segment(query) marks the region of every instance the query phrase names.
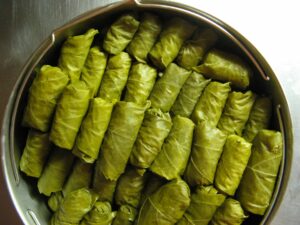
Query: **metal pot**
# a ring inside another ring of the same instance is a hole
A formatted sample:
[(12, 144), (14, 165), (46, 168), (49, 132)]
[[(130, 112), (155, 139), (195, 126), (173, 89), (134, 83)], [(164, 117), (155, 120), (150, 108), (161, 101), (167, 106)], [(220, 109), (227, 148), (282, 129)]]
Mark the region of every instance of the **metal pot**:
[(292, 136), (292, 126), (288, 106), (282, 89), (275, 75), (268, 64), (251, 43), (235, 30), (223, 22), (212, 16), (206, 13), (191, 7), (167, 1), (150, 1), (127, 0), (127, 1), (112, 4), (105, 7), (96, 9), (81, 16), (53, 32), (41, 45), (34, 53), (28, 61), (23, 70), (11, 94), (4, 118), (2, 130), (2, 146), (3, 152), (2, 159), (3, 169), (10, 195), (18, 213), (25, 224), (48, 224), (51, 214), (45, 203), (46, 199), (37, 193), (35, 186), (36, 182), (20, 173), (18, 168), (20, 156), (25, 144), (27, 130), (20, 126), (22, 115), (26, 100), (28, 89), (32, 81), (35, 68), (47, 62), (55, 64), (62, 41), (68, 36), (83, 33), (88, 27), (104, 27), (119, 14), (127, 10), (139, 11), (154, 11), (160, 14), (165, 18), (171, 15), (176, 15), (187, 19), (196, 23), (211, 27), (217, 31), (221, 37), (219, 45), (242, 56), (254, 70), (254, 79), (252, 83), (252, 89), (259, 93), (264, 93), (272, 96), (274, 109), (273, 122), (273, 128), (279, 129), (283, 133), (284, 141), (284, 153), (280, 171), (275, 190), (271, 204), (264, 217), (253, 217), (246, 223), (253, 224), (270, 224), (283, 197), (289, 177), (292, 157), (293, 143)]

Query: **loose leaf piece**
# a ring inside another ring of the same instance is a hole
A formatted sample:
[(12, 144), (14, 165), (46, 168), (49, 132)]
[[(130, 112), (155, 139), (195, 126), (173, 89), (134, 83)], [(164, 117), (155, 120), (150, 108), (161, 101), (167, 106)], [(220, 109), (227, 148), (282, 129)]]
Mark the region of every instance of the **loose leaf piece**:
[(269, 130), (261, 130), (257, 135), (253, 142), (252, 153), (247, 167), (244, 174), (237, 194), (238, 198), (245, 210), (255, 214), (264, 215), (264, 214), (270, 203), (275, 185), (280, 165), (282, 160), (283, 148), (283, 142), (281, 133), (277, 131)]
[(117, 212), (115, 219), (113, 221), (112, 225), (133, 225), (134, 222), (137, 214), (137, 210), (133, 207), (128, 205), (122, 205)]
[(51, 121), (54, 113), (57, 102), (63, 90), (69, 81), (68, 76), (57, 67), (53, 67), (49, 65), (43, 65), (34, 80), (29, 90), (28, 101), (24, 112), (22, 124), (24, 126), (34, 128), (41, 131), (46, 132), (48, 131), (51, 125)]

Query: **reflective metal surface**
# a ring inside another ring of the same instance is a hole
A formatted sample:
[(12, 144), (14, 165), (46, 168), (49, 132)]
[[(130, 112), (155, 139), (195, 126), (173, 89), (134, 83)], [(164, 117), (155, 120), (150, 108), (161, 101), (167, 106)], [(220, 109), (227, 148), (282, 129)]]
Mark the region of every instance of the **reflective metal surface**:
[[(299, 146), (299, 103), (298, 101), (300, 93), (300, 61), (297, 55), (300, 49), (293, 45), (299, 40), (299, 33), (296, 33), (295, 29), (287, 30), (284, 29), (296, 27), (290, 15), (297, 16), (296, 11), (293, 15), (293, 5), (274, 5), (273, 9), (267, 10), (267, 7), (263, 10), (259, 1), (252, 1), (248, 3), (237, 3), (234, 1), (227, 0), (226, 4), (218, 1), (197, 1), (197, 3), (189, 2), (184, 2), (195, 6), (213, 15), (226, 22), (237, 30), (253, 43), (264, 56), (271, 65), (281, 84), (286, 95), (291, 112), (294, 129), (295, 150), (293, 154), (293, 160), (290, 181), (287, 187), (285, 196), (276, 216), (272, 221), (272, 224), (298, 224), (297, 213), (300, 207), (297, 201), (300, 197), (298, 193), (300, 186), (297, 182), (297, 178), (300, 177), (300, 167), (297, 163), (300, 155), (297, 151), (297, 146)], [(44, 1), (35, 2), (31, 1), (22, 2), (6, 1), (0, 8), (0, 17), (5, 16), (8, 20), (1, 24), (1, 31), (3, 30), (1, 38), (0, 54), (1, 64), (1, 116), (3, 115), (4, 107), (7, 101), (12, 88), (26, 60), (37, 47), (51, 32), (56, 27), (60, 26), (76, 15), (94, 7), (108, 4), (113, 1), (66, 1), (62, 3), (55, 1), (49, 5)], [(16, 215), (9, 205), (10, 200), (6, 197), (7, 193), (2, 185), (0, 202), (1, 210), (1, 218), (5, 218), (6, 224), (20, 224)], [(27, 214), (35, 220), (34, 216), (29, 210)], [(283, 14), (287, 17), (278, 17), (279, 13)], [(26, 201), (26, 197), (30, 198), (32, 196), (24, 196), (24, 201)], [(278, 28), (278, 24), (286, 25)], [(283, 9), (289, 9), (286, 13)], [(1, 184), (3, 184), (3, 180), (1, 177)]]

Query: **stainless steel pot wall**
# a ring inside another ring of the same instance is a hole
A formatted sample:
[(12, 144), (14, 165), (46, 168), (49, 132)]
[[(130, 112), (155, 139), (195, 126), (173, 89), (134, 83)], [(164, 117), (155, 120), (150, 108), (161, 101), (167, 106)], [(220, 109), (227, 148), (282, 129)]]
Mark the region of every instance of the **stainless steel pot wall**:
[(269, 209), (263, 218), (254, 218), (248, 223), (255, 224), (269, 224), (276, 213), (276, 210), (280, 203), (283, 197), (289, 177), (292, 155), (292, 126), (289, 111), (284, 94), (275, 75), (267, 63), (255, 48), (243, 36), (226, 24), (216, 18), (201, 11), (187, 6), (163, 1), (159, 2), (155, 1), (124, 1), (126, 2), (112, 4), (102, 8), (96, 9), (83, 15), (64, 26), (56, 30), (45, 40), (28, 61), (23, 70), (11, 94), (4, 118), (4, 125), (2, 129), (3, 169), (10, 194), (14, 204), (22, 220), (26, 224), (47, 224), (50, 217), (50, 213), (45, 203), (46, 199), (39, 195), (34, 187), (35, 181), (19, 173), (18, 166), (21, 152), (25, 144), (26, 134), (26, 130), (20, 126), (20, 122), (29, 87), (32, 81), (35, 69), (46, 62), (55, 64), (59, 51), (62, 42), (67, 36), (81, 33), (90, 27), (102, 28), (119, 14), (127, 10), (140, 11), (154, 11), (166, 18), (170, 15), (177, 15), (188, 19), (199, 24), (212, 27), (220, 34), (221, 38), (220, 44), (222, 48), (226, 48), (241, 55), (253, 68), (255, 72), (253, 83), (253, 88), (258, 92), (265, 93), (272, 96), (274, 107), (273, 126), (283, 132), (284, 137), (285, 151), (275, 192)]

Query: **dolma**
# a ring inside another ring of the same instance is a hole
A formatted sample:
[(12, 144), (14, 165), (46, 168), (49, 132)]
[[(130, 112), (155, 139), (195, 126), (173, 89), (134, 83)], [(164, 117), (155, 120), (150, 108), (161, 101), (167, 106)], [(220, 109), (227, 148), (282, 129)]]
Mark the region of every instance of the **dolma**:
[(204, 60), (203, 64), (193, 68), (198, 72), (204, 74), (208, 78), (216, 80), (225, 82), (229, 82), (235, 87), (243, 90), (249, 87), (252, 72), (250, 68), (246, 64), (243, 60), (236, 55), (226, 52), (215, 49), (209, 51)]
[(29, 130), (26, 142), (26, 145), (23, 151), (20, 161), (20, 170), (26, 174), (28, 176), (39, 178), (41, 175), (48, 156), (50, 152), (51, 148), (51, 146), (48, 133), (44, 133), (37, 131), (33, 130)]
[(211, 220), (210, 225), (241, 225), (246, 218), (248, 217), (245, 213), (239, 202), (236, 200), (231, 198), (227, 198), (221, 206), (217, 210), (213, 217), (212, 222)]
[(81, 73), (80, 80), (84, 81), (86, 84), (91, 90), (91, 95), (95, 97), (97, 95), (100, 84), (106, 67), (107, 61), (107, 54), (103, 52), (101, 52), (99, 47), (97, 46), (96, 46), (91, 48), (88, 55)]
[(24, 112), (22, 124), (27, 127), (31, 127), (44, 132), (48, 131), (51, 125), (51, 121), (54, 113), (57, 102), (63, 90), (69, 81), (68, 77), (61, 69), (57, 67), (53, 67), (49, 65), (43, 65), (34, 80), (29, 90), (29, 94), (27, 104)]
[(150, 225), (154, 224), (165, 225), (172, 225), (176, 223), (183, 215), (186, 210), (190, 204), (190, 190), (188, 185), (182, 180), (178, 178), (164, 185), (148, 198), (141, 207), (136, 222), (137, 225)]
[(177, 98), (171, 109), (172, 114), (174, 115), (178, 115), (186, 117), (190, 117), (193, 111), (198, 100), (206, 86), (209, 84), (210, 80), (206, 79), (200, 74), (194, 71), (191, 74), (183, 85)]
[(149, 108), (151, 103), (148, 101), (143, 105), (139, 105), (135, 103), (131, 102), (125, 102), (121, 101), (115, 104), (110, 123), (104, 138), (100, 153), (99, 159), (99, 168), (107, 180), (117, 180), (124, 171), (139, 130), (143, 120), (145, 110)]
[(193, 145), (190, 158), (186, 169), (184, 175), (185, 179), (190, 186), (201, 185), (206, 185), (213, 184), (214, 180), (215, 174), (219, 160), (223, 151), (223, 147), (226, 141), (227, 135), (218, 129), (214, 127), (209, 126), (206, 121), (200, 121), (195, 128)]
[(192, 114), (191, 113), (191, 118), (196, 124), (200, 121), (202, 120), (206, 120), (209, 124), (210, 126), (215, 127), (216, 127), (221, 116), (223, 108), (224, 108), (228, 95), (231, 89), (229, 83), (211, 82), (210, 82), (204, 90), (197, 103)]
[(240, 183), (243, 174), (248, 162), (249, 158), (251, 154), (251, 150), (252, 144), (248, 142), (241, 137), (236, 135), (229, 135), (226, 141), (222, 155), (218, 164), (217, 170), (215, 176), (215, 186), (220, 190), (228, 195), (233, 196)]
[(126, 91), (124, 99), (124, 101), (133, 102), (137, 103), (138, 104), (144, 104), (148, 98), (152, 90), (156, 80), (157, 74), (157, 72), (155, 68), (149, 66), (149, 65), (141, 63), (137, 63), (131, 67), (126, 87)]
[(84, 217), (80, 224), (81, 225), (111, 225), (112, 221), (113, 220), (115, 216), (115, 212), (112, 212), (112, 210), (111, 206), (109, 202), (103, 202), (97, 201), (91, 211), (86, 215)]
[(272, 104), (271, 100), (267, 97), (258, 97), (255, 102), (251, 110), (250, 115), (243, 132), (243, 136), (247, 141), (252, 142), (259, 131), (263, 129), (267, 129), (269, 124), (272, 113)]
[(181, 116), (177, 116), (173, 118), (173, 125), (169, 134), (164, 143), (160, 152), (154, 161), (150, 168), (152, 172), (161, 176), (169, 180), (173, 179), (182, 175), (186, 167), (189, 157), (191, 151), (191, 147), (193, 138), (194, 123), (189, 119)]
[(99, 98), (95, 98), (90, 101), (89, 109), (86, 116), (83, 120), (78, 136), (77, 136), (75, 145), (73, 149), (73, 154), (77, 156), (83, 160), (88, 163), (92, 163), (98, 158), (99, 150), (109, 123), (115, 102), (113, 102)]
[(155, 43), (156, 40), (161, 31), (162, 27), (160, 18), (156, 15), (151, 13), (143, 13), (141, 21), (138, 30), (135, 34), (132, 40), (128, 46), (127, 48), (127, 52), (131, 55), (139, 62), (146, 63), (147, 59), (147, 56), (149, 52)]
[(53, 192), (49, 198), (48, 201), (48, 205), (50, 209), (54, 212), (58, 209), (60, 205), (63, 200), (64, 197), (62, 191), (57, 191), (59, 192)]
[(51, 129), (50, 136), (50, 140), (57, 146), (66, 149), (70, 150), (72, 149), (83, 118), (87, 112), (89, 103), (90, 95), (90, 91), (83, 81), (78, 81), (72, 83), (66, 87), (58, 103), (54, 118)]
[(99, 33), (98, 30), (94, 29), (89, 29), (86, 33), (81, 35), (68, 37), (68, 38), (63, 44), (58, 61), (58, 65), (69, 77), (72, 83), (73, 82), (79, 80), (81, 72), (84, 66), (84, 64), (88, 55), (90, 47), (93, 41), (95, 35)]
[(237, 193), (238, 199), (241, 203), (244, 209), (250, 212), (255, 214), (264, 215), (264, 214), (270, 203), (275, 185), (280, 165), (282, 160), (283, 148), (283, 142), (281, 133), (277, 131), (269, 130), (260, 130), (253, 142), (252, 153), (247, 167), (244, 174), (239, 188)]
[(130, 42), (137, 30), (139, 26), (139, 21), (135, 19), (133, 15), (127, 14), (120, 16), (111, 26), (107, 32), (104, 38), (103, 45), (104, 50), (111, 54), (118, 54), (124, 50)]
[(226, 197), (226, 196), (220, 193), (212, 186), (205, 186), (201, 187), (198, 187), (195, 192), (195, 193), (191, 195), (191, 202), (189, 206), (185, 212), (183, 216), (176, 225), (191, 225), (189, 224), (198, 225), (207, 225), (214, 215), (214, 214), (218, 208), (222, 205)]
[(135, 166), (141, 168), (148, 168), (159, 153), (166, 137), (167, 137), (171, 129), (172, 125), (172, 121), (169, 113), (164, 113), (159, 109), (151, 108), (146, 111), (144, 119), (131, 153), (130, 159), (130, 163)]
[(118, 182), (115, 195), (115, 201), (117, 205), (129, 205), (135, 207), (136, 209), (140, 201), (141, 193), (145, 185), (147, 178), (147, 174), (145, 169), (138, 169), (131, 167), (129, 167), (120, 177), (118, 181)]
[(101, 83), (98, 94), (98, 97), (108, 100), (112, 101), (115, 100), (120, 100), (122, 92), (126, 84), (128, 77), (129, 72), (131, 65), (131, 59), (128, 53), (122, 52), (118, 54), (110, 57), (104, 74)]
[(117, 182), (118, 181), (111, 181), (105, 178), (105, 177), (99, 168), (99, 161), (98, 161), (95, 168), (93, 180), (93, 191), (98, 194), (100, 202), (101, 201), (107, 201), (111, 203), (112, 205)]
[(86, 213), (87, 213), (91, 210), (93, 206), (96, 201), (96, 196), (92, 192), (85, 188), (82, 188), (68, 193), (53, 216), (52, 216), (50, 224), (53, 225), (73, 225), (79, 224), (82, 219)]
[(117, 212), (115, 219), (113, 221), (112, 225), (133, 225), (134, 222), (137, 214), (137, 210), (133, 207), (128, 205), (122, 205)]
[(173, 63), (171, 63), (167, 68), (164, 73), (162, 77), (156, 82), (150, 95), (150, 97), (151, 103), (153, 108), (159, 108), (164, 112), (168, 112), (171, 108), (175, 101), (182, 87), (189, 76), (190, 76), (191, 72)]
[(217, 126), (219, 129), (228, 134), (236, 134), (240, 136), (242, 135), (242, 132), (249, 117), (251, 109), (255, 101), (255, 95), (252, 91), (248, 91), (244, 93), (240, 92), (236, 92), (234, 91), (230, 93), (229, 92), (228, 98), (226, 103), (222, 114)]
[(69, 173), (72, 166), (73, 160), (74, 159), (73, 155), (66, 151), (66, 150), (55, 148), (50, 155), (50, 157), (39, 179), (37, 184), (39, 192), (44, 195), (49, 196), (54, 192), (61, 191), (63, 187), (65, 180)]
[(211, 29), (209, 28), (199, 28), (193, 35), (191, 40), (187, 40), (183, 45), (181, 48), (177, 57), (177, 63), (181, 66), (187, 69), (191, 69), (199, 64), (202, 60), (207, 51), (215, 44), (218, 38), (217, 34)]
[(154, 45), (150, 51), (148, 56), (156, 67), (162, 70), (166, 68), (176, 57), (181, 47), (185, 40), (189, 38), (193, 33), (196, 28), (196, 26), (179, 17), (174, 17), (170, 19), (170, 20), (163, 29), (157, 41)]

